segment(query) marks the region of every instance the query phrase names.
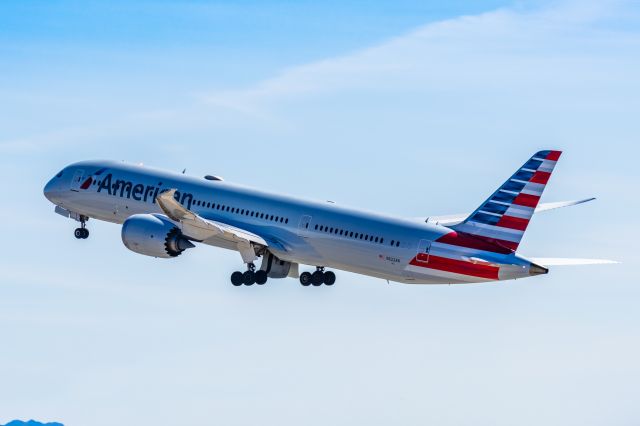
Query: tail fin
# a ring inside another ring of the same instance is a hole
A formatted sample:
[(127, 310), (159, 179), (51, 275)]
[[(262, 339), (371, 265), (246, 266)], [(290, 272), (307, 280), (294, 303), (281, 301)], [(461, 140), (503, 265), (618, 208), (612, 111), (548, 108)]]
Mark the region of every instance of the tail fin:
[(511, 251), (516, 251), (537, 206), (544, 189), (561, 154), (561, 151), (539, 151), (528, 161), (488, 199), (462, 223), (452, 227), (455, 231), (464, 233)]

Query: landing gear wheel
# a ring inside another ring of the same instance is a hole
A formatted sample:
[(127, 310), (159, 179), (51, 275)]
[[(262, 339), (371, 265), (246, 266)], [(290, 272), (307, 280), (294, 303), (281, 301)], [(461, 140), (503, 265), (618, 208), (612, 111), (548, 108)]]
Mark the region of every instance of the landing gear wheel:
[(243, 273), (238, 271), (235, 271), (231, 276), (231, 283), (235, 286), (241, 286), (243, 283)]
[(268, 276), (267, 272), (263, 270), (258, 270), (260, 271), (255, 272), (255, 280), (256, 284), (261, 285), (265, 284), (268, 280)]
[(84, 228), (83, 231), (83, 239), (87, 239), (89, 236), (89, 230), (86, 228)]
[(84, 237), (84, 229), (82, 228), (76, 228), (74, 232), (74, 235), (76, 239), (83, 239)]
[(255, 278), (255, 274), (253, 271), (249, 270), (243, 273), (243, 283), (248, 286), (249, 286), (253, 285), (256, 281)]
[(324, 272), (323, 272), (319, 270), (312, 274), (312, 284), (315, 286), (319, 286), (323, 284), (324, 280)]
[(328, 286), (330, 286), (334, 284), (336, 280), (336, 276), (334, 272), (330, 271), (324, 273), (324, 284)]
[(300, 276), (300, 283), (304, 286), (308, 286), (310, 285), (312, 280), (312, 276), (311, 273), (307, 272), (303, 272)]

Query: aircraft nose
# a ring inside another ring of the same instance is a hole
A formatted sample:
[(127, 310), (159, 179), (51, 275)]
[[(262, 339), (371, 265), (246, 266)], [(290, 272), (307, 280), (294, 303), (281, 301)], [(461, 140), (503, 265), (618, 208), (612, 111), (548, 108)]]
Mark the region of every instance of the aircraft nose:
[(53, 178), (44, 186), (43, 191), (44, 196), (50, 201), (53, 202), (52, 197), (54, 185), (54, 179), (56, 178)]
[(60, 185), (61, 185), (60, 178), (60, 173), (49, 180), (43, 189), (43, 193), (46, 198), (51, 202), (55, 204), (59, 201), (59, 195), (61, 194), (61, 190)]

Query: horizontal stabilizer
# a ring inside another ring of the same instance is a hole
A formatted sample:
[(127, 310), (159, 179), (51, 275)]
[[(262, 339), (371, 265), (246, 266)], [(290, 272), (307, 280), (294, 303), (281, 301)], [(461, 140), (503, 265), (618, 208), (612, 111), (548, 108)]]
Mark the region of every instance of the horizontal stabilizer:
[(546, 267), (551, 266), (571, 266), (588, 265), (611, 264), (616, 264), (621, 263), (616, 261), (603, 259), (590, 259), (568, 258), (529, 258), (530, 261), (536, 264), (542, 265)]
[(566, 207), (572, 206), (592, 201), (597, 198), (593, 197), (592, 198), (570, 201), (566, 201), (546, 203), (539, 204), (537, 208), (535, 209), (535, 213)]
[[(464, 221), (469, 215), (468, 213), (464, 214), (460, 214), (436, 216), (432, 216), (425, 218), (418, 218), (417, 220), (421, 222), (432, 223), (438, 224), (444, 226), (450, 226), (458, 224)], [(539, 213), (556, 209), (573, 206), (589, 202), (595, 200), (595, 197), (585, 199), (568, 201), (540, 203), (535, 210), (535, 213)]]

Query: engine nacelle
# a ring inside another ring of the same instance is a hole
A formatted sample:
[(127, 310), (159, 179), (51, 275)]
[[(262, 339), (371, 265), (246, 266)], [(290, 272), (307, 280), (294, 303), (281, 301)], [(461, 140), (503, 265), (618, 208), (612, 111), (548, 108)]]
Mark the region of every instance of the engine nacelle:
[(127, 248), (137, 253), (158, 258), (170, 258), (177, 257), (185, 250), (194, 246), (188, 239), (184, 237), (179, 228), (167, 218), (161, 215), (153, 214), (137, 214), (129, 217), (122, 225), (121, 237), (124, 244)]

